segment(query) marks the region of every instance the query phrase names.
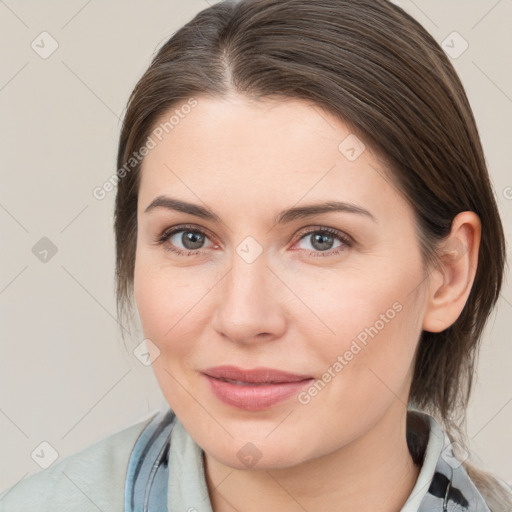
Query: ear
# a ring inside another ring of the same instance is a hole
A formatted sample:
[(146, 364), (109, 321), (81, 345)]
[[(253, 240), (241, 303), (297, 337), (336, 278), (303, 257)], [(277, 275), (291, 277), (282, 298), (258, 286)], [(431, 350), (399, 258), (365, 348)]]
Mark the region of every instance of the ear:
[(473, 284), (478, 262), (478, 255), (481, 237), (481, 222), (476, 212), (466, 211), (458, 214), (453, 220), (450, 234), (444, 240), (440, 246), (441, 265), (433, 270), (429, 276), (426, 301), (426, 307), (423, 322), (423, 330), (431, 332), (440, 332), (451, 326), (460, 315), (465, 305)]

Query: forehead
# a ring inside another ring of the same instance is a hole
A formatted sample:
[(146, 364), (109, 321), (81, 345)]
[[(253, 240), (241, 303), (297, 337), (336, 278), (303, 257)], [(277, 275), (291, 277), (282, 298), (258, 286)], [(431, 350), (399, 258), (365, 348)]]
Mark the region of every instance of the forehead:
[(181, 111), (179, 104), (166, 112), (155, 124), (152, 136), (156, 146), (144, 158), (139, 194), (139, 204), (142, 211), (156, 196), (164, 194), (201, 201), (211, 205), (228, 202), (242, 211), (260, 206), (274, 210), (274, 206), (293, 205), (300, 201), (310, 202), (318, 199), (351, 201), (359, 204), (390, 203), (399, 209), (408, 209), (390, 182), (382, 165), (363, 142), (357, 138), (346, 124), (317, 105), (298, 99), (275, 99), (258, 101), (235, 95), (224, 99), (197, 96), (195, 107)]

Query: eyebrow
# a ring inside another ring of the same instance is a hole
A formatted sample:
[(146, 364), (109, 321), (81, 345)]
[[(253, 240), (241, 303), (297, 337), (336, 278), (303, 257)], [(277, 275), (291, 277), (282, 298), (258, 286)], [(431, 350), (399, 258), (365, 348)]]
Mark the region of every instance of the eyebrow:
[[(363, 215), (377, 222), (376, 218), (367, 210), (354, 204), (350, 203), (334, 201), (325, 202), (290, 208), (283, 211), (274, 218), (276, 224), (283, 224), (291, 222), (295, 220), (326, 213), (335, 212), (342, 212)], [(157, 208), (162, 208), (185, 213), (210, 221), (221, 222), (221, 218), (205, 207), (166, 196), (158, 196), (148, 205), (144, 212), (147, 213)]]

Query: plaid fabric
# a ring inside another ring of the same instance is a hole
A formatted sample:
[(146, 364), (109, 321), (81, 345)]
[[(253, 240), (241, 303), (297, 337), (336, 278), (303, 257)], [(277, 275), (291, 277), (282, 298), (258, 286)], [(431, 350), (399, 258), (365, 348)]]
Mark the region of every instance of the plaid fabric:
[[(419, 479), (414, 490), (402, 511), (413, 512), (492, 512), (460, 462), (454, 455), (453, 446), (447, 434), (442, 431), (434, 418), (420, 411), (408, 411), (409, 414), (421, 419), (424, 425), (424, 435), (416, 437), (415, 446), (420, 449), (425, 459), (421, 471), (424, 480)], [(176, 423), (173, 411), (167, 410), (155, 416), (137, 441), (131, 455), (127, 476), (125, 494), (125, 511), (133, 511), (146, 510), (142, 504), (149, 501), (155, 505), (155, 510), (166, 510), (168, 471), (168, 460), (160, 457), (175, 446), (170, 440), (172, 430)], [(190, 441), (189, 450), (180, 456), (180, 469), (194, 475), (187, 488), (187, 496), (181, 496), (182, 489), (175, 489), (176, 510), (187, 510), (184, 499), (193, 502), (200, 489), (200, 476), (190, 470), (190, 466), (199, 467), (201, 450), (183, 429), (184, 437), (178, 438), (178, 444)], [(161, 467), (162, 471), (161, 485), (153, 485), (157, 467)], [(209, 501), (193, 510), (211, 510)], [(419, 500), (423, 496), (419, 504), (414, 500)], [(429, 490), (424, 495), (426, 486)]]
[(434, 475), (427, 493), (421, 502), (418, 512), (492, 512), (486, 504), (482, 496), (468, 475), (461, 463), (454, 455), (452, 444), (446, 434), (444, 434), (444, 445), (436, 465)]

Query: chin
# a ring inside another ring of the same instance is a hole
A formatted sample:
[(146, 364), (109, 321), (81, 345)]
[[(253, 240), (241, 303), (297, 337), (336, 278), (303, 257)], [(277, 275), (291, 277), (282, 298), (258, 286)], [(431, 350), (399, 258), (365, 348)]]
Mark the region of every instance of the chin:
[(268, 470), (286, 468), (296, 466), (303, 461), (297, 455), (296, 447), (292, 447), (288, 450), (280, 450), (268, 443), (266, 446), (258, 446), (254, 443), (248, 442), (243, 444), (238, 448), (234, 448), (232, 443), (226, 450), (219, 449), (218, 445), (212, 450), (205, 450), (212, 458), (224, 465), (236, 470)]

